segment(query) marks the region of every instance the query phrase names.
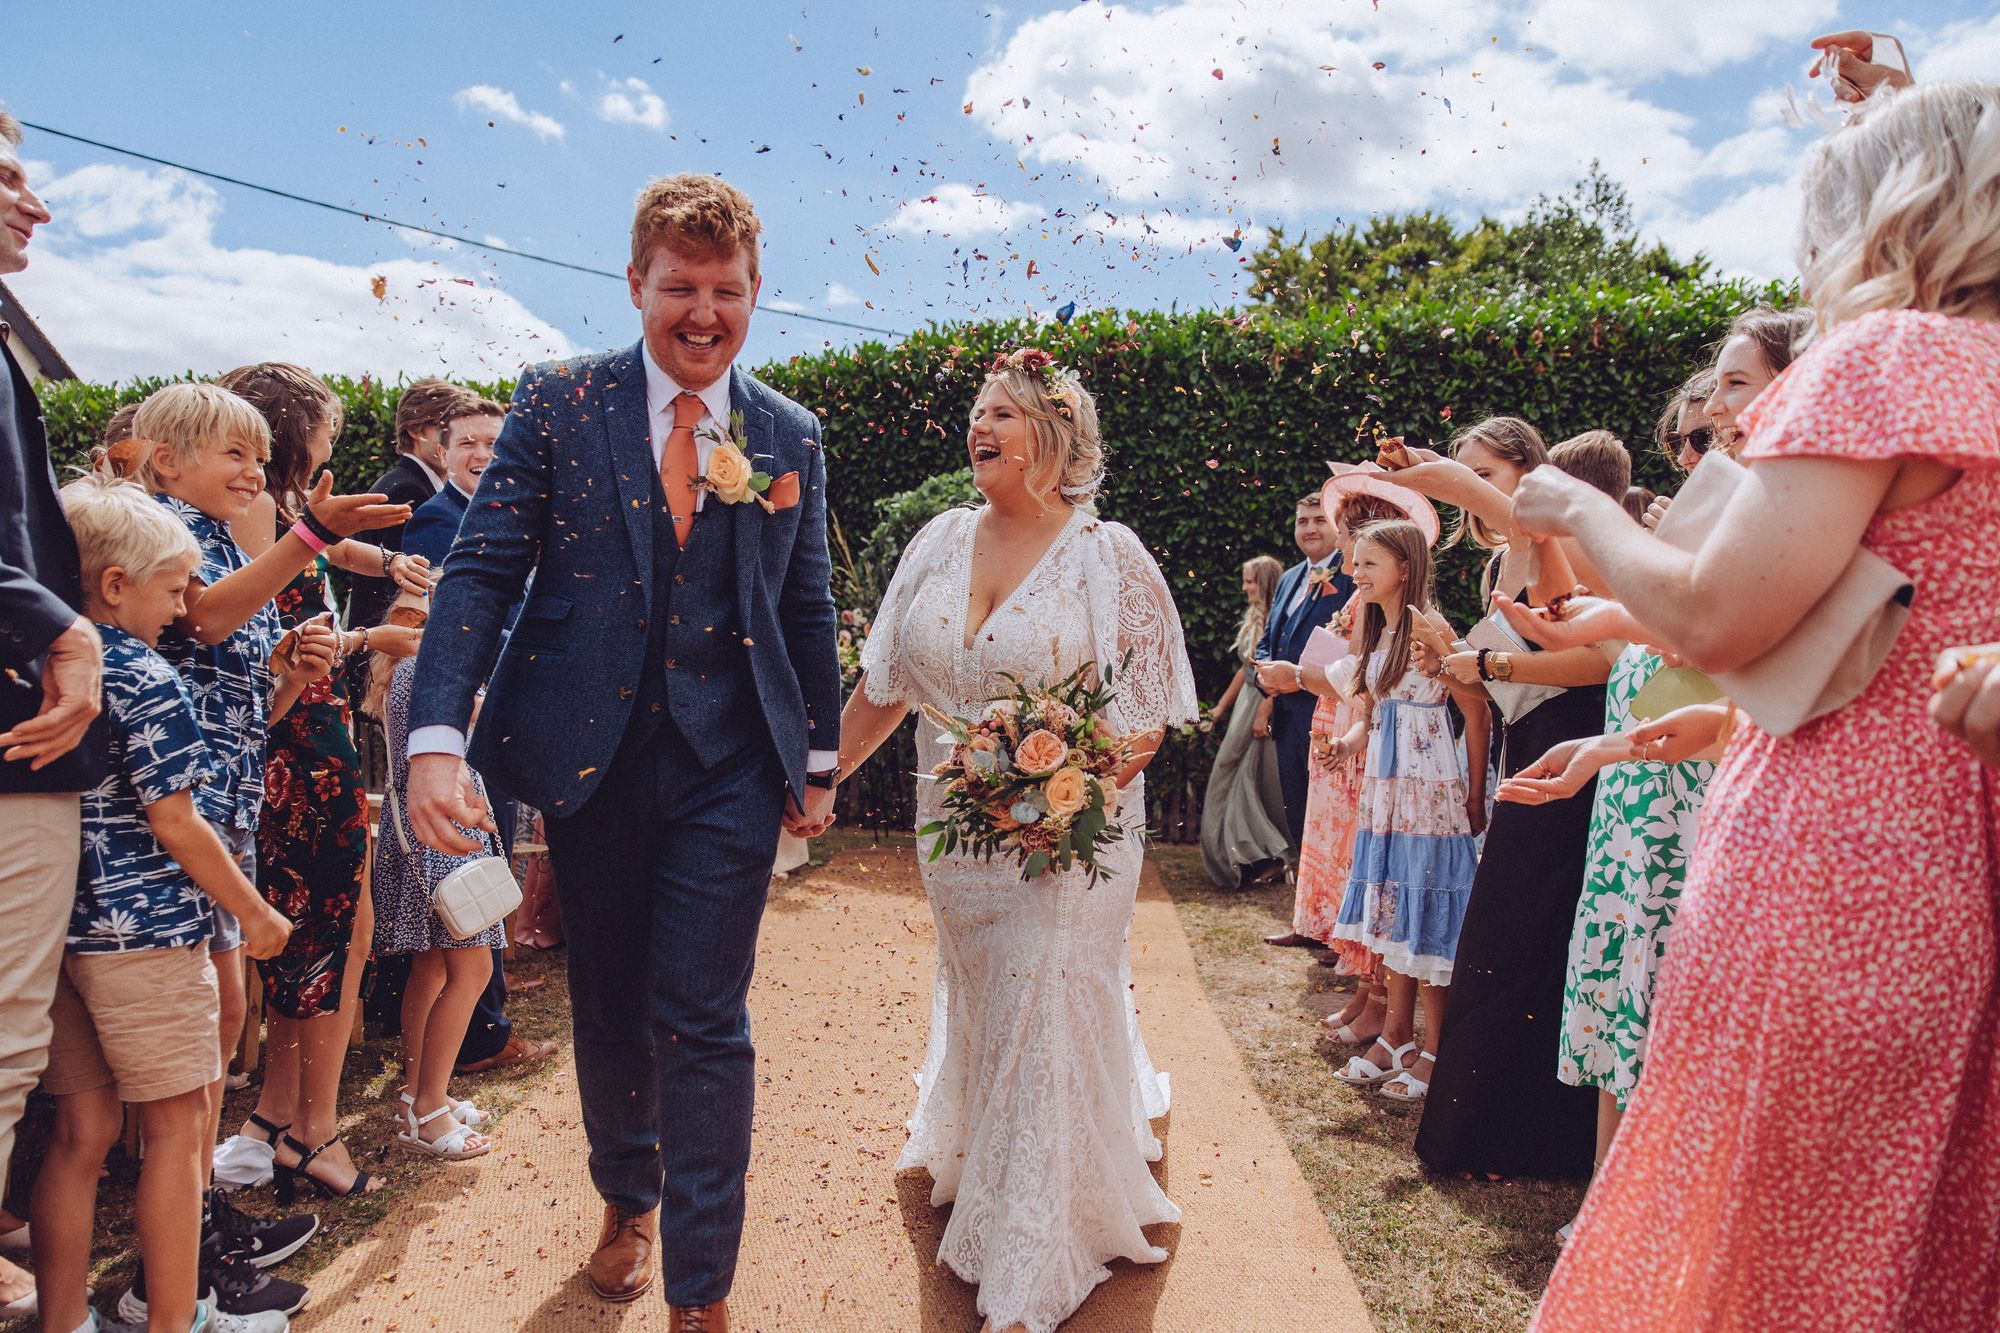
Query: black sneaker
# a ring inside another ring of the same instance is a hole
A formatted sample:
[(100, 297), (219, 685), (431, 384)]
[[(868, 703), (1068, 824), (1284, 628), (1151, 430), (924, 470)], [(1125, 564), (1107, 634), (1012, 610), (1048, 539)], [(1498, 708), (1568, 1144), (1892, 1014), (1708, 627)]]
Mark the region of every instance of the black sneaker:
[(236, 1255), (259, 1269), (268, 1268), (292, 1256), (317, 1232), (321, 1223), (315, 1213), (289, 1217), (265, 1218), (240, 1212), (229, 1203), (224, 1195), (217, 1193), (211, 1199), (209, 1217), (203, 1236), (215, 1235), (222, 1253)]
[(270, 1276), (237, 1255), (221, 1252), (216, 1235), (211, 1235), (202, 1241), (199, 1283), (213, 1288), (215, 1307), (230, 1315), (252, 1315), (274, 1310), (290, 1317), (304, 1307), (310, 1295), (305, 1285)]

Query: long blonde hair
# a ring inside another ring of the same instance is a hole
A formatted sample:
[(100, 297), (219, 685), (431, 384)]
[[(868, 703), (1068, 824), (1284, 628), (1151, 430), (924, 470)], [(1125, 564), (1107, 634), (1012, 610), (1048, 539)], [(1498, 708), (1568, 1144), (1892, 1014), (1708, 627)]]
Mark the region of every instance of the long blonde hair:
[(1282, 563), (1270, 555), (1259, 555), (1245, 562), (1241, 572), (1254, 580), (1256, 596), (1247, 600), (1233, 646), (1238, 661), (1249, 658), (1263, 638), (1277, 582), (1283, 571)]
[(1094, 514), (1094, 498), (1103, 481), (1103, 450), (1096, 403), (1075, 370), (1061, 365), (1040, 348), (1023, 348), (996, 359), (989, 368), (984, 385), (998, 384), (1020, 409), (1027, 423), (1033, 456), (1025, 478), (1027, 491), (1038, 500), (1053, 489), (1074, 505)]
[(1908, 308), (1951, 315), (1992, 314), (2000, 302), (2000, 84), (1962, 81), (1921, 85), (1870, 99), (1850, 126), (1817, 145), (1805, 174), (1797, 250), (1803, 286), (1825, 328), (1871, 311)]
[[(1407, 606), (1427, 611), (1431, 601), (1431, 552), (1422, 530), (1413, 522), (1399, 519), (1370, 523), (1356, 532), (1356, 554), (1363, 543), (1376, 545), (1400, 563), (1404, 574), (1402, 599)], [(1384, 611), (1371, 601), (1363, 605), (1356, 630), (1356, 658), (1362, 668), (1362, 687), (1369, 698), (1385, 697), (1410, 670), (1414, 624), (1407, 610), (1389, 641), (1381, 670), (1370, 676), (1366, 663), (1388, 629)]]

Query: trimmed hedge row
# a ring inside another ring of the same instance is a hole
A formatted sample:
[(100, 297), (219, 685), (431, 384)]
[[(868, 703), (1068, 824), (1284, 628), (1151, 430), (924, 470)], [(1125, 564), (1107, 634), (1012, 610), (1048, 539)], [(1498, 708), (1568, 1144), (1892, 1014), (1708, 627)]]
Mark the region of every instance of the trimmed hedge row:
[[(931, 329), (891, 346), (869, 343), (767, 366), (758, 373), (824, 419), (836, 545), (860, 557), (849, 585), (858, 594), (886, 579), (885, 553), (869, 540), (880, 523), (897, 532), (927, 504), (876, 505), (931, 480), (924, 499), (953, 490), (942, 478), (966, 467), (962, 423), (992, 357), (1031, 342), (1076, 366), (1100, 403), (1110, 473), (1100, 512), (1132, 526), (1155, 552), (1179, 602), (1202, 694), (1213, 699), (1235, 669), (1228, 649), (1241, 611), (1237, 567), (1255, 553), (1295, 558), (1290, 536), (1294, 499), (1320, 487), (1328, 460), (1371, 458), (1378, 433), (1440, 444), (1454, 429), (1492, 413), (1513, 413), (1535, 422), (1552, 442), (1590, 428), (1611, 428), (1633, 446), (1636, 480), (1659, 490), (1672, 484), (1672, 466), (1651, 447), (1651, 426), (1667, 394), (1700, 364), (1734, 315), (1758, 299), (1784, 299), (1780, 287), (1657, 284), (1638, 290), (1579, 290), (1535, 300), (1448, 306), (1427, 299), (1302, 315), (1102, 312), (1056, 327), (1007, 322)], [(334, 377), (348, 414), (333, 466), (344, 484), (359, 485), (379, 474), (393, 457), (392, 420), (398, 384)], [(118, 403), (142, 397), (163, 380), (113, 386), (67, 383), (40, 386), (58, 463), (78, 464)], [(1476, 615), (1479, 551), (1461, 544), (1439, 559), (1438, 601), (1458, 624)], [(1189, 753), (1156, 760), (1156, 815), (1178, 791), (1196, 809), (1209, 741), (1188, 738)], [(512, 384), (492, 381), (469, 386), (504, 400)]]

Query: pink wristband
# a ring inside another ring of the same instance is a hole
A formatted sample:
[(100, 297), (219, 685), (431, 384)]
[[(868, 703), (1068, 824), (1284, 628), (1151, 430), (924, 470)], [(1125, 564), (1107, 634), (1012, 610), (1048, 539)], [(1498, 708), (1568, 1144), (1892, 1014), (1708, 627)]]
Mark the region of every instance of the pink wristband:
[(321, 553), (327, 548), (328, 544), (313, 533), (303, 520), (294, 523), (289, 530), (294, 535), (304, 542), (313, 553)]

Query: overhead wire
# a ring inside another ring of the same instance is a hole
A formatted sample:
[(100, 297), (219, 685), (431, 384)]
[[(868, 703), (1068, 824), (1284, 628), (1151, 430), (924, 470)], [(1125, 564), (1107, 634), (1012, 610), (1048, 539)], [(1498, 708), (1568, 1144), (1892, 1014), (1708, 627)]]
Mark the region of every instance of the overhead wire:
[[(467, 247), (624, 282), (625, 274), (466, 237), (319, 199), (202, 168), (22, 119), (19, 124), (35, 131), (181, 171), (197, 176), (363, 220), (442, 239)], [(899, 338), (907, 336), (904, 331), (863, 324), (761, 301), (758, 308), (781, 318), (796, 319)]]

